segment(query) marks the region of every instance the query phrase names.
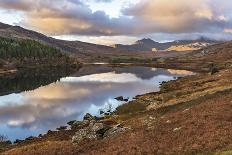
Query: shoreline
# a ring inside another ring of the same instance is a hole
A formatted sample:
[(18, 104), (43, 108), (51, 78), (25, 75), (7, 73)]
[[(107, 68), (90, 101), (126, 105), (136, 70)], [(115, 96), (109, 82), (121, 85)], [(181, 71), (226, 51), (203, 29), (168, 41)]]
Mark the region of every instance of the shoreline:
[[(100, 119), (100, 123), (111, 122), (111, 127), (120, 124), (124, 127), (133, 129), (119, 134), (114, 137), (99, 139), (89, 140), (91, 141), (90, 145), (94, 146), (105, 141), (111, 141), (117, 145), (121, 145), (117, 143), (117, 137), (126, 138), (125, 135), (140, 132), (136, 129), (143, 131), (153, 132), (157, 129), (166, 130), (163, 125), (171, 124), (173, 122), (165, 119), (167, 123), (163, 124), (162, 120), (166, 117), (174, 113), (179, 113), (179, 110), (185, 111), (189, 111), (200, 105), (201, 101), (210, 101), (220, 94), (230, 94), (232, 91), (232, 81), (229, 79), (232, 75), (232, 70), (226, 69), (212, 75), (206, 73), (202, 73), (185, 77), (175, 80), (163, 83), (159, 92), (153, 92), (141, 95), (135, 96), (134, 100), (120, 106), (112, 114)], [(66, 141), (69, 145), (73, 145), (71, 141), (72, 137), (80, 130), (85, 129), (85, 127), (77, 128), (71, 126), (71, 130), (49, 131), (45, 135), (41, 135), (38, 137), (30, 137), (23, 141), (19, 141), (12, 147), (18, 149), (30, 146), (30, 144), (38, 144), (49, 141), (59, 142)], [(73, 149), (77, 149), (77, 153), (81, 151), (87, 152), (93, 150), (90, 148), (84, 151), (89, 142), (87, 138), (87, 141), (83, 140), (83, 142), (76, 144), (74, 143)], [(172, 128), (173, 132), (181, 132), (182, 128), (177, 126)], [(189, 144), (185, 151), (189, 153), (195, 147)], [(203, 149), (201, 146), (196, 149), (200, 152), (208, 153), (208, 151)], [(176, 148), (169, 148), (173, 153), (177, 153)], [(167, 153), (166, 147), (160, 153)], [(150, 138), (146, 137), (142, 138), (142, 139), (150, 141)], [(103, 143), (103, 148), (109, 145)], [(161, 131), (157, 130), (157, 134), (159, 135)], [(79, 123), (83, 123), (86, 121), (79, 121)], [(190, 124), (189, 127), (195, 128)], [(5, 150), (11, 150), (11, 147)], [(164, 141), (159, 145), (163, 145)], [(215, 150), (211, 147), (211, 151)], [(99, 123), (99, 120), (94, 122)], [(170, 136), (171, 137), (170, 133), (166, 134)], [(179, 120), (177, 118), (174, 122)], [(112, 65), (118, 65), (117, 63)], [(154, 125), (158, 123), (158, 126)], [(174, 127), (176, 123), (173, 123)], [(125, 149), (125, 147), (121, 146)], [(153, 150), (154, 152), (158, 152)]]

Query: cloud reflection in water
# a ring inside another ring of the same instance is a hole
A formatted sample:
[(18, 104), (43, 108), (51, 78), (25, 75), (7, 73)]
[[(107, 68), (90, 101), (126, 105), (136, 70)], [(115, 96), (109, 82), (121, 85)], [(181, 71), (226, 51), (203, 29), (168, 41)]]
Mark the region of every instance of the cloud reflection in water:
[[(109, 103), (116, 107), (121, 103), (113, 99), (118, 96), (130, 97), (131, 98), (138, 94), (142, 94), (153, 91), (158, 91), (159, 82), (172, 80), (174, 76), (179, 76), (177, 72), (173, 76), (170, 71), (150, 68), (143, 68), (145, 74), (148, 70), (149, 72), (151, 78), (142, 79), (141, 77), (133, 73), (128, 72), (128, 68), (124, 73), (121, 69), (119, 73), (115, 71), (97, 74), (97, 73), (79, 77), (69, 77), (63, 78), (58, 82), (36, 89), (33, 91), (23, 92), (19, 94), (12, 94), (0, 97), (0, 134), (8, 135), (11, 140), (18, 138), (24, 138), (28, 136), (41, 134), (50, 129), (54, 129), (60, 125), (64, 125), (69, 121), (75, 119), (82, 119), (83, 115), (87, 112), (97, 115), (100, 108), (105, 108)], [(151, 76), (152, 72), (154, 76)]]

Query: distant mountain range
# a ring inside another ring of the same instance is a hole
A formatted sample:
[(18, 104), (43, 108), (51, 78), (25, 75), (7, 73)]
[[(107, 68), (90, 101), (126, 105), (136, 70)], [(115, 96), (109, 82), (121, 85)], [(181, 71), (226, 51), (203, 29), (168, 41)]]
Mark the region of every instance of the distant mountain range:
[(2, 23), (0, 23), (0, 37), (12, 38), (29, 39), (41, 42), (60, 49), (62, 51), (70, 54), (75, 57), (77, 57), (80, 62), (85, 62), (89, 63), (96, 62), (108, 62), (112, 60), (119, 59), (131, 59), (135, 60), (139, 58), (146, 58), (144, 59), (150, 58), (155, 55), (152, 51), (160, 50), (159, 51), (165, 50), (166, 51), (174, 51), (193, 50), (201, 48), (210, 45), (215, 44), (220, 42), (218, 41), (212, 40), (204, 38), (200, 38), (196, 40), (182, 40), (164, 43), (160, 43), (147, 38), (140, 40), (136, 41), (134, 44), (128, 45), (117, 44), (112, 46), (107, 46), (88, 43), (83, 42), (79, 41), (69, 41), (56, 39), (34, 31), (23, 28), (19, 26), (14, 26)]
[(152, 40), (148, 38), (144, 38), (144, 39), (136, 41), (134, 44), (128, 45), (116, 44), (111, 46), (117, 49), (123, 50), (134, 51), (154, 51), (158, 50), (173, 51), (181, 51), (192, 50), (196, 50), (201, 48), (206, 47), (213, 44), (219, 43), (222, 41), (218, 41), (209, 39), (202, 37), (201, 38), (194, 40), (181, 40), (163, 43), (160, 43)]

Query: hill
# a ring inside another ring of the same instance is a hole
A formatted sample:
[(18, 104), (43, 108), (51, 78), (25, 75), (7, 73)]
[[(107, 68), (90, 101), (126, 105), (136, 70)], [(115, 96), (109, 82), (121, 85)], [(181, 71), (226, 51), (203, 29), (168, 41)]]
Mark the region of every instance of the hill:
[(170, 51), (190, 51), (197, 50), (210, 46), (211, 44), (207, 42), (197, 42), (193, 43), (180, 45), (174, 45), (170, 47), (167, 49), (165, 50)]
[(134, 44), (128, 45), (124, 45), (118, 44), (111, 46), (114, 47), (116, 49), (120, 50), (137, 51), (157, 51), (155, 50), (164, 51), (179, 51), (194, 50), (203, 48), (207, 46), (215, 44), (220, 42), (221, 41), (212, 40), (205, 38), (201, 37), (201, 38), (194, 40), (181, 40), (163, 43), (156, 42), (148, 38), (145, 38), (141, 40), (136, 41)]
[(34, 40), (27, 39), (7, 38), (0, 37), (0, 74), (14, 71), (13, 72), (20, 69), (31, 68), (37, 68), (50, 67), (48, 66), (55, 67), (70, 66), (74, 65), (75, 66), (79, 64), (76, 60), (77, 59), (72, 58), (66, 54), (62, 53), (59, 49), (45, 45), (41, 43)]
[(165, 57), (167, 58), (161, 57), (157, 57), (153, 59), (153, 64), (160, 67), (169, 68), (176, 68), (189, 70), (204, 71), (208, 72), (212, 67), (219, 69), (225, 69), (230, 68), (232, 67), (231, 62), (232, 64), (232, 41), (227, 41), (229, 42), (220, 43), (212, 45), (205, 47), (202, 49), (197, 50), (181, 55), (176, 55), (172, 57)]
[(112, 47), (107, 46), (88, 43), (83, 42), (79, 41), (73, 41), (61, 40), (50, 37), (34, 31), (28, 30), (18, 26), (13, 26), (1, 23), (0, 24), (0, 36), (11, 38), (18, 38), (35, 40), (49, 45), (58, 48), (62, 51), (76, 57), (79, 61), (84, 63), (103, 62), (110, 62), (114, 61), (118, 62), (122, 60), (123, 58), (123, 62), (127, 61), (136, 61), (137, 63), (137, 58), (143, 59), (145, 59), (142, 61), (146, 61), (146, 59), (151, 58), (153, 54), (152, 52), (129, 52), (126, 50), (116, 49)]
[(75, 55), (80, 59), (84, 59), (84, 58), (89, 56), (88, 52), (89, 53), (104, 51), (111, 50), (112, 48), (105, 46), (92, 44), (76, 41), (66, 41), (55, 39), (34, 31), (28, 30), (18, 26), (13, 26), (1, 23), (0, 24), (0, 36), (2, 36), (10, 38), (16, 38), (29, 39), (39, 41), (50, 45), (56, 47), (65, 52)]

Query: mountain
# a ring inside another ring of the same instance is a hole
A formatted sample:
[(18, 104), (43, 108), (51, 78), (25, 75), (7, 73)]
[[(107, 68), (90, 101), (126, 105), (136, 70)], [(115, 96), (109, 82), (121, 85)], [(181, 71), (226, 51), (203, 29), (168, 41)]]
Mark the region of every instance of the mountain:
[(77, 41), (67, 41), (56, 39), (51, 37), (47, 37), (47, 36), (37, 32), (25, 29), (21, 27), (17, 26), (13, 26), (1, 23), (0, 24), (0, 36), (4, 37), (13, 38), (29, 39), (39, 41), (50, 45), (54, 47), (56, 47), (60, 49), (64, 52), (66, 52), (73, 55), (78, 57), (81, 60), (87, 59), (85, 58), (98, 53), (106, 52), (111, 51), (109, 52), (116, 51), (116, 50), (111, 47), (100, 45), (93, 44)]
[[(177, 68), (185, 70), (194, 70), (197, 72), (209, 72), (212, 68), (221, 69), (225, 69), (232, 68), (232, 41), (226, 41), (228, 42), (217, 43), (219, 44), (214, 44), (198, 50), (188, 52), (179, 56), (180, 55), (175, 55), (171, 57), (157, 57), (153, 59), (153, 63), (157, 66), (161, 68)], [(167, 53), (171, 53), (173, 52), (169, 52)], [(184, 52), (180, 52), (178, 53), (182, 53)]]
[(205, 60), (213, 62), (222, 62), (226, 64), (227, 62), (229, 66), (230, 66), (232, 59), (232, 41), (228, 41), (228, 42), (221, 43), (209, 46), (203, 49), (197, 50), (190, 54), (197, 59)]
[(114, 48), (122, 50), (135, 51), (152, 51), (153, 48), (159, 49), (163, 49), (167, 48), (166, 44), (164, 44), (157, 42), (154, 41), (149, 38), (145, 38), (137, 41), (133, 44), (129, 45), (125, 45), (119, 44), (113, 45)]
[(139, 40), (134, 43), (135, 44), (130, 45), (126, 45), (118, 44), (112, 46), (116, 49), (131, 51), (150, 51), (153, 49), (151, 48), (156, 48), (160, 49), (164, 48), (163, 45), (158, 42), (156, 42), (148, 38), (144, 38), (144, 39)]
[(15, 38), (25, 39), (29, 39), (41, 42), (57, 48), (64, 52), (69, 54), (72, 56), (76, 57), (80, 62), (84, 63), (105, 62), (111, 62), (113, 61), (118, 62), (122, 60), (124, 61), (122, 62), (129, 61), (135, 61), (143, 59), (149, 59), (152, 57), (153, 53), (144, 52), (138, 51), (132, 52), (124, 50), (118, 49), (108, 46), (94, 44), (82, 42), (80, 41), (72, 41), (62, 40), (56, 39), (34, 31), (28, 30), (19, 26), (13, 26), (2, 23), (0, 23), (0, 37)]
[[(77, 41), (73, 41), (61, 40), (46, 36), (46, 35), (30, 30), (28, 30), (19, 26), (13, 26), (2, 23), (0, 23), (0, 37), (13, 38), (28, 39), (38, 41), (44, 44), (60, 49), (62, 52), (67, 53), (76, 58), (83, 63), (106, 62), (145, 62), (149, 61), (154, 57), (154, 53), (151, 51), (162, 50), (174, 50), (178, 49), (174, 46), (183, 46), (181, 45), (191, 46), (188, 44), (194, 44), (199, 43), (199, 49), (203, 45), (208, 44), (206, 45), (217, 43), (217, 41), (213, 41), (205, 38), (201, 38), (197, 40), (182, 40), (164, 43), (160, 43), (147, 38), (142, 39), (137, 41), (131, 45), (125, 45), (117, 44), (112, 47), (108, 46), (94, 44)], [(179, 48), (182, 50), (186, 50), (186, 48)]]
[(211, 43), (207, 42), (196, 42), (194, 43), (185, 44), (177, 45), (173, 45), (167, 49), (165, 50), (168, 51), (191, 51), (201, 49), (209, 46), (212, 45)]
[(137, 51), (157, 51), (155, 50), (164, 51), (182, 51), (195, 50), (203, 48), (213, 44), (219, 43), (219, 41), (207, 39), (208, 38), (201, 37), (201, 38), (194, 40), (181, 40), (163, 43), (160, 43), (152, 40), (148, 38), (145, 38), (141, 40), (136, 41), (134, 44), (128, 45), (117, 44), (112, 46), (113, 47), (116, 49), (120, 50)]

